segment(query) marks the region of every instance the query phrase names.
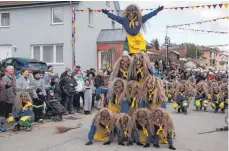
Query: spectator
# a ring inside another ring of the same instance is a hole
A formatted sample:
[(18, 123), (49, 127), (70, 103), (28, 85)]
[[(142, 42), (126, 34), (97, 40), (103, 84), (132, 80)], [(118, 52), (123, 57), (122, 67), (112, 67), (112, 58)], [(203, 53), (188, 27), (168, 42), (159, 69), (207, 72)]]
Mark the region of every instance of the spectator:
[[(4, 116), (5, 118), (4, 109), (4, 104), (6, 100), (6, 89), (5, 88), (7, 84), (7, 82), (3, 82), (2, 79), (2, 78), (4, 75), (0, 70), (0, 97), (1, 95), (0, 100), (0, 116)], [(1, 122), (0, 124), (0, 129), (1, 127)]]
[(46, 91), (46, 92), (49, 91), (51, 86), (50, 85), (51, 79), (53, 75), (54, 77), (53, 69), (54, 71), (54, 67), (51, 65), (48, 66), (48, 71), (45, 73), (44, 78), (44, 83)]
[(107, 75), (110, 76), (112, 72), (112, 70), (110, 66), (107, 70)]
[(69, 67), (66, 67), (65, 71), (61, 74), (60, 79), (62, 79), (65, 75), (66, 77), (67, 72), (71, 70), (70, 69)]
[(43, 105), (45, 100), (45, 96), (43, 94), (44, 91), (39, 88), (37, 90), (36, 88), (36, 93), (38, 97), (39, 98), (37, 98), (33, 100), (33, 103), (36, 107), (33, 108), (33, 110), (35, 118), (35, 122), (40, 121), (38, 122), (42, 122), (43, 112), (43, 108), (44, 110)]
[(41, 89), (43, 93), (44, 96), (46, 96), (46, 92), (44, 82), (44, 80), (40, 78), (40, 71), (36, 70), (38, 71), (34, 71), (33, 74), (33, 79), (31, 81), (31, 86), (33, 86), (35, 91), (38, 89)]
[(75, 108), (76, 106), (77, 112), (78, 113), (80, 113), (80, 98), (82, 98), (83, 102), (83, 106), (84, 104), (84, 94), (83, 90), (84, 84), (84, 79), (82, 74), (80, 70), (77, 70), (74, 74), (73, 72), (74, 78), (76, 81), (78, 85), (77, 84), (76, 94), (74, 96), (73, 104)]
[(51, 80), (50, 87), (51, 85), (50, 90), (53, 90), (55, 97), (55, 99), (60, 100), (61, 96), (61, 91), (59, 81), (60, 81), (58, 76), (53, 76)]
[(77, 85), (76, 81), (75, 80), (72, 76), (72, 75), (71, 71), (68, 71), (66, 76), (62, 78), (60, 82), (60, 86), (62, 87), (64, 94), (64, 98), (62, 103), (65, 108), (65, 109), (69, 111), (69, 114), (73, 114), (73, 99)]
[(103, 74), (104, 76), (104, 86), (108, 86), (109, 78), (107, 70), (104, 70)]
[(104, 86), (104, 81), (103, 72), (101, 71), (100, 70), (98, 74), (95, 78), (95, 87), (98, 88), (102, 86)]
[(2, 79), (3, 82), (6, 82), (6, 86), (5, 89), (6, 93), (6, 97), (4, 105), (4, 110), (5, 118), (8, 118), (10, 112), (11, 114), (12, 110), (12, 109), (16, 94), (16, 79), (15, 75), (14, 68), (13, 66), (7, 66), (5, 75)]
[(92, 105), (92, 103), (93, 97), (92, 99), (93, 94), (95, 87), (94, 89), (93, 83), (92, 85), (89, 79), (87, 79), (85, 80), (84, 91), (84, 97), (85, 101), (84, 106), (84, 114), (90, 114)]
[(29, 77), (29, 71), (25, 69), (22, 69), (20, 78), (18, 80), (17, 78), (16, 85), (17, 92), (27, 92), (33, 99), (36, 98), (37, 98), (37, 96), (34, 88), (36, 87), (34, 86), (32, 86), (31, 83), (31, 79)]

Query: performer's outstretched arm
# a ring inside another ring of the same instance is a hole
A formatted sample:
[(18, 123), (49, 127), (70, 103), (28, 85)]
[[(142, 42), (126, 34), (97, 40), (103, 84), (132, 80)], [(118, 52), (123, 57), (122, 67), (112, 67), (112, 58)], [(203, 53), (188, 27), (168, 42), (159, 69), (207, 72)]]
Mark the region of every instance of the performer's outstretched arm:
[(157, 15), (157, 13), (161, 11), (161, 9), (162, 11), (164, 7), (162, 5), (160, 8), (160, 5), (157, 9), (143, 16), (142, 17), (142, 22), (143, 24), (149, 19), (156, 15)]
[(112, 13), (109, 13), (106, 9), (102, 9), (102, 11), (104, 14), (108, 14), (106, 15), (113, 20), (118, 22), (119, 23), (123, 25), (123, 22), (122, 17), (116, 15)]

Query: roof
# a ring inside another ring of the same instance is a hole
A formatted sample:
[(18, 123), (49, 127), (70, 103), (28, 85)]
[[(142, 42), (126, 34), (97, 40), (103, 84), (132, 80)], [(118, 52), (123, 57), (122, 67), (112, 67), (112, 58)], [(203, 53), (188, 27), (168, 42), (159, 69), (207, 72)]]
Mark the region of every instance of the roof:
[(100, 32), (98, 37), (97, 38), (97, 43), (102, 43), (117, 42), (124, 42), (126, 38), (126, 32), (124, 30), (120, 29), (102, 29)]

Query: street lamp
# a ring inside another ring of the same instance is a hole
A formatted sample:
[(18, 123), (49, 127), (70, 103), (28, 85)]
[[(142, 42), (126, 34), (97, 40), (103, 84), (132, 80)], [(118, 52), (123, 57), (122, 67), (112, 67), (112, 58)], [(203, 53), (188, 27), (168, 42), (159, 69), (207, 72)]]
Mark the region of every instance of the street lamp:
[(168, 65), (168, 50), (170, 43), (170, 39), (167, 35), (165, 38), (165, 44), (164, 44), (166, 47), (166, 65)]

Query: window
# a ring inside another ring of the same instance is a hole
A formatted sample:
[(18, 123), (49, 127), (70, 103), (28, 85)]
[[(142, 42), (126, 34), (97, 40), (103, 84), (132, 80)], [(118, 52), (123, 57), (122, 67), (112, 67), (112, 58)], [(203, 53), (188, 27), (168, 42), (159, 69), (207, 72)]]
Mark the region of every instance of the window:
[(88, 7), (89, 17), (89, 26), (93, 26), (93, 11), (89, 8)]
[(106, 1), (106, 5), (110, 7), (110, 2), (112, 1)]
[(100, 69), (103, 69), (101, 70), (106, 69), (108, 68), (106, 67), (112, 67), (112, 52), (110, 51), (102, 51), (100, 55), (100, 61), (101, 65), (100, 63)]
[(63, 45), (61, 44), (57, 44), (55, 45), (39, 45), (39, 46), (37, 45), (31, 46), (31, 58), (34, 59), (41, 61), (43, 61), (47, 63), (54, 64), (62, 64), (63, 62)]
[(64, 18), (63, 8), (61, 7), (57, 7), (59, 8), (52, 8), (52, 24), (63, 24)]
[(0, 12), (0, 27), (10, 27), (10, 13), (6, 12), (2, 12), (1, 14)]
[(115, 29), (115, 21), (112, 20), (112, 29)]

